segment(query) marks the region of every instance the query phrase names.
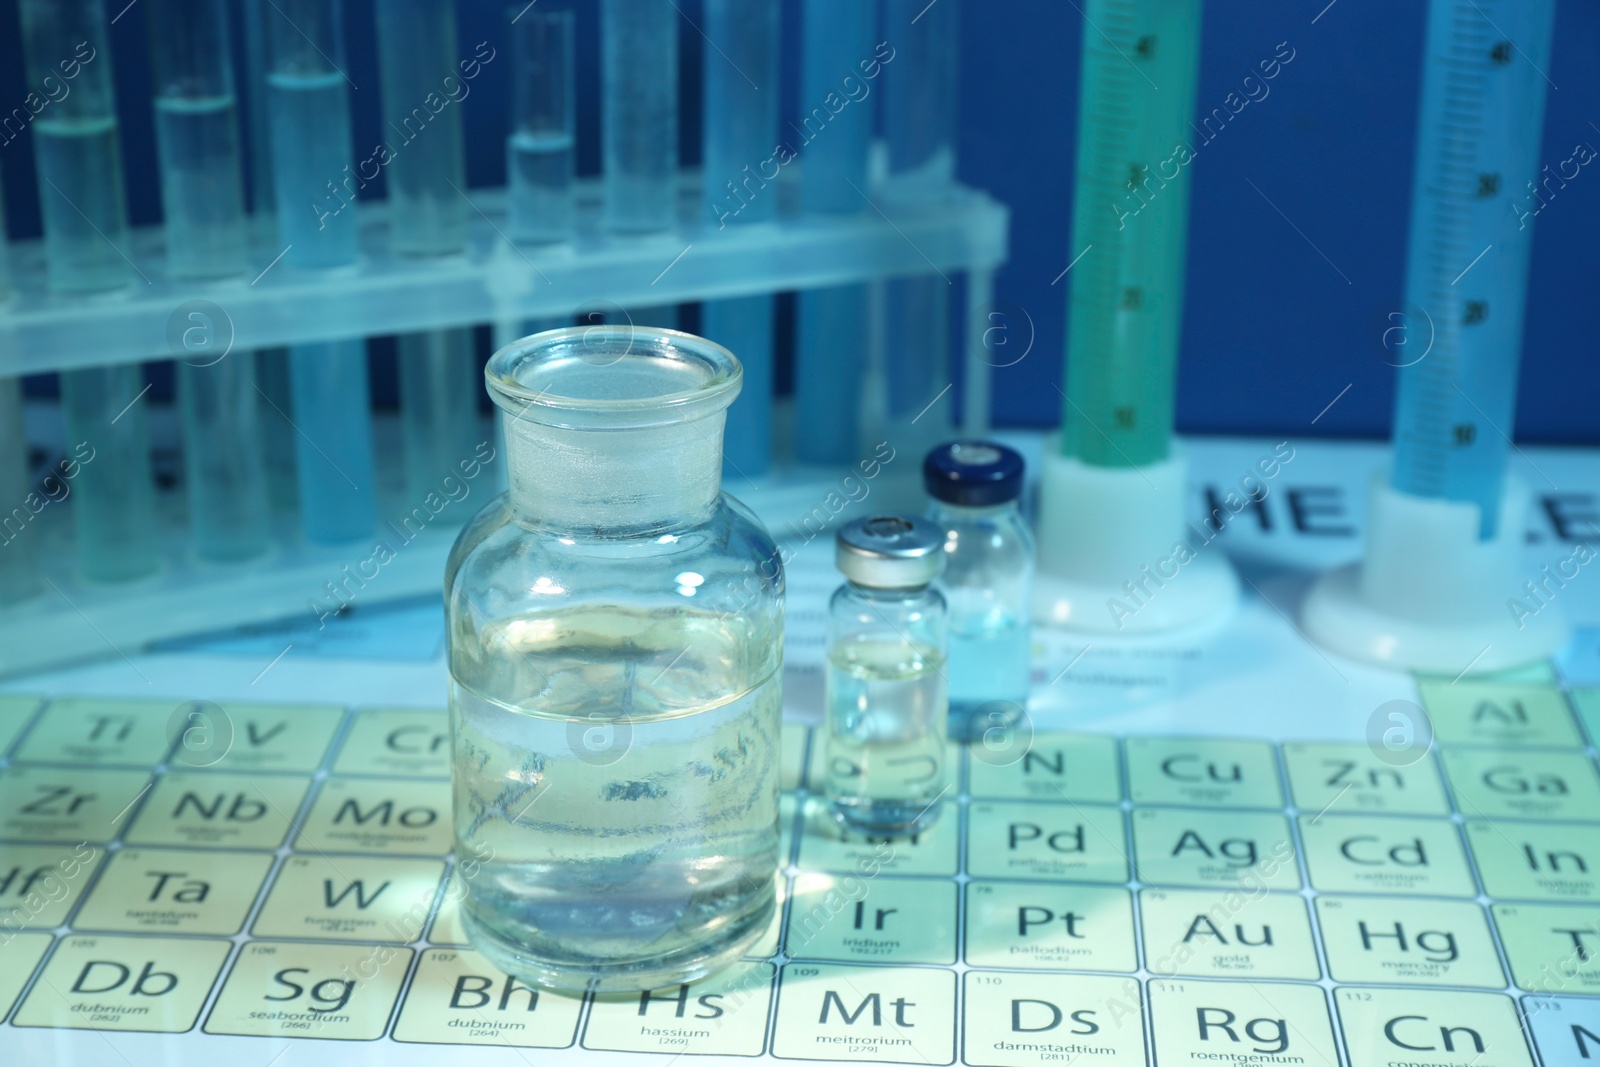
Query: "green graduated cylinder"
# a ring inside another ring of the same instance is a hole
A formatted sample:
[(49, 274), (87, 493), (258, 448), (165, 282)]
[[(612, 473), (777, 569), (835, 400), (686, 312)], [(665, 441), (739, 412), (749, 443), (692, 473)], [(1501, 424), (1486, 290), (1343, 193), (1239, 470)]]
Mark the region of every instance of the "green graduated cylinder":
[(1190, 174), (1191, 132), (1198, 68), (1201, 0), (1089, 0), (1084, 28), (1072, 243), (1063, 436), (1062, 453), (1094, 467), (1131, 467), (1159, 462), (1167, 457), (1173, 422), (1176, 355), (1181, 320)]

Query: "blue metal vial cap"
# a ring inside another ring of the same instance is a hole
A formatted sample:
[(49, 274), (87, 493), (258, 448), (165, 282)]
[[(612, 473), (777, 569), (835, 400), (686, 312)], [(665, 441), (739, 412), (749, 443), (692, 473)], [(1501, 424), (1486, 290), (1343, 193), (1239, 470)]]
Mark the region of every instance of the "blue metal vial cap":
[(1025, 462), (1017, 451), (998, 443), (985, 441), (958, 441), (940, 445), (928, 453), (923, 464), (924, 489), (934, 499), (957, 506), (978, 507), (997, 505), (1017, 499), (1023, 490)]

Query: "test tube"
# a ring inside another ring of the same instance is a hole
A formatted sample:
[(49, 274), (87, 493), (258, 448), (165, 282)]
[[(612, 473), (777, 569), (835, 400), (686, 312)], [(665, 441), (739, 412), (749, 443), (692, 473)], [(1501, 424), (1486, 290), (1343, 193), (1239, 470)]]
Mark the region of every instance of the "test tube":
[(677, 220), (678, 121), (678, 13), (672, 0), (604, 0), (602, 10), (603, 91), (603, 192), (605, 228), (618, 233), (649, 233), (673, 229)]
[[(355, 199), (363, 181), (351, 166), (351, 129), (347, 79), (344, 73), (340, 0), (276, 0), (263, 15), (268, 45), (268, 103), (279, 238), (288, 247), (282, 256), (287, 267), (310, 269), (350, 267), (358, 261)], [(302, 535), (312, 544), (351, 541), (370, 532), (376, 524), (370, 403), (364, 341), (358, 338), (293, 345), (289, 357), (298, 490)]]
[[(945, 0), (930, 7), (925, 0), (885, 0), (885, 38), (894, 38), (896, 53), (892, 72), (882, 78), (884, 125), (890, 176), (896, 199), (903, 203), (927, 202), (946, 194), (955, 177), (956, 81), (958, 71), (957, 0)], [(950, 434), (955, 402), (944, 395), (952, 381), (950, 323), (950, 280), (938, 274), (889, 279), (885, 284), (884, 394), (890, 426), (909, 451), (920, 452)]]
[[(83, 294), (119, 289), (131, 282), (119, 139), (107, 26), (101, 0), (23, 0), (20, 7), (29, 83), (44, 89), (71, 84), (33, 123), (49, 288), (57, 294)], [(142, 370), (137, 364), (65, 372), (59, 377), (69, 450), (80, 445), (95, 456), (72, 480), (79, 569), (86, 580), (113, 582), (152, 574), (159, 566), (147, 432), (142, 401)]]
[(0, 607), (28, 599), (42, 589), (36, 562), (39, 531), (31, 528), (32, 514), (26, 503), (31, 489), (28, 466), (27, 439), (23, 419), (20, 378), (0, 378)]
[[(866, 208), (868, 157), (873, 128), (871, 96), (851, 101), (835, 114), (825, 101), (846, 99), (844, 79), (861, 80), (864, 64), (875, 62), (876, 5), (855, 0), (807, 0), (803, 13), (801, 115), (791, 126), (805, 172), (800, 204), (806, 213), (853, 214)], [(869, 292), (864, 285), (854, 284), (802, 292), (798, 299), (795, 378), (796, 458), (808, 463), (847, 464), (857, 460), (859, 409), (856, 399), (868, 350)]]
[[(387, 166), (391, 247), (397, 256), (441, 256), (463, 253), (467, 242), (465, 184), (461, 104), (471, 88), (459, 69), (454, 0), (386, 0), (376, 8), (386, 139), (394, 148)], [(418, 499), (437, 488), (439, 480), (472, 452), (480, 387), (472, 360), (473, 340), (470, 328), (407, 334), (397, 338), (400, 396), (409, 499)]]
[[(780, 12), (777, 0), (707, 0), (705, 11), (706, 52), (704, 74), (704, 185), (710, 216), (719, 227), (772, 221), (777, 215), (776, 164), (772, 164), (777, 135), (780, 88)], [(724, 435), (724, 456), (727, 473), (754, 477), (764, 473), (770, 464), (773, 393), (774, 298), (770, 294), (707, 302), (703, 307), (701, 333), (733, 351), (744, 365), (744, 387), (738, 400), (729, 410)]]
[(572, 11), (530, 10), (519, 4), (508, 11), (512, 24), (513, 99), (512, 131), (507, 141), (507, 167), (509, 178), (509, 236), (511, 240), (541, 243), (569, 240), (573, 229), (572, 185), (575, 168), (575, 127)]
[[(238, 117), (231, 60), (231, 37), (225, 0), (151, 0), (147, 11), (169, 274), (176, 281), (203, 280), (242, 274), (247, 252)], [(250, 559), (266, 551), (270, 541), (267, 495), (257, 411), (254, 360), (249, 352), (228, 352), (232, 330), (209, 307), (189, 308), (181, 335), (187, 355), (179, 362), (177, 387), (184, 426), (184, 456), (193, 552), (200, 558), (220, 562)]]

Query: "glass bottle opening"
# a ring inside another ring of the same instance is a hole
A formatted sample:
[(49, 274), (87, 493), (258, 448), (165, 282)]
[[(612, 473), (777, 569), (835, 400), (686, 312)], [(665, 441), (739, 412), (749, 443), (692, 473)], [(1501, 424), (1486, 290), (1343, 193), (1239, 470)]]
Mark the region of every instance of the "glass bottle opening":
[(577, 429), (634, 429), (695, 420), (724, 410), (736, 398), (742, 385), (742, 366), (732, 352), (708, 340), (675, 330), (624, 325), (559, 328), (518, 340), (494, 353), (484, 371), (491, 398), (509, 415), (547, 425)]

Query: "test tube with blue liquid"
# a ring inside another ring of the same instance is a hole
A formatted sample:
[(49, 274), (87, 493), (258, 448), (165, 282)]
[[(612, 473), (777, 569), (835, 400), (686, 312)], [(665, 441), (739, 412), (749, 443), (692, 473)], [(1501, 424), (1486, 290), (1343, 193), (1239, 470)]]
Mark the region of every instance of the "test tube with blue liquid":
[[(131, 284), (136, 269), (127, 257), (128, 240), (119, 137), (106, 16), (100, 0), (23, 0), (20, 7), (29, 84), (46, 87), (70, 80), (73, 87), (32, 123), (49, 289), (57, 295), (81, 296), (119, 290)], [(148, 576), (160, 568), (141, 365), (124, 364), (63, 372), (59, 381), (70, 450), (82, 445), (95, 456), (74, 478), (73, 508), (79, 571), (87, 582), (117, 582)]]
[[(777, 135), (780, 88), (780, 9), (776, 0), (706, 0), (704, 29), (710, 46), (705, 53), (703, 174), (710, 215), (717, 225), (741, 226), (771, 221), (777, 217), (778, 182), (759, 173), (762, 162), (771, 158)], [(724, 456), (727, 473), (753, 477), (766, 473), (771, 457), (775, 299), (769, 294), (706, 302), (703, 307), (701, 333), (736, 353), (744, 368), (744, 387), (738, 402), (729, 409), (724, 436)]]
[(1393, 462), (1388, 475), (1372, 484), (1365, 562), (1325, 576), (1307, 600), (1304, 622), (1313, 636), (1338, 651), (1367, 660), (1449, 675), (1504, 669), (1542, 658), (1562, 646), (1568, 633), (1566, 622), (1523, 577), (1521, 559), (1530, 492), (1508, 470), (1533, 227), (1525, 206), (1536, 186), (1556, 0), (1430, 0), (1413, 186), (1403, 318), (1406, 344), (1390, 360), (1398, 367)]
[[(244, 274), (248, 244), (243, 190), (239, 119), (231, 58), (231, 36), (225, 0), (150, 0), (147, 10), (169, 278), (178, 283), (203, 283)], [(193, 553), (214, 562), (236, 562), (260, 556), (270, 545), (270, 523), (253, 352), (231, 350), (233, 332), (224, 309), (210, 301), (195, 300), (179, 306), (175, 330), (182, 346), (177, 385), (184, 426), (184, 457)]]
[[(285, 267), (306, 270), (353, 268), (358, 261), (356, 196), (359, 180), (351, 169), (351, 128), (348, 81), (344, 70), (340, 0), (276, 0), (263, 15), (268, 45), (268, 111), (279, 232)], [(357, 539), (370, 532), (376, 524), (371, 416), (364, 340), (356, 338), (293, 345), (290, 352), (292, 416), (297, 433), (296, 467), (302, 534), (311, 543), (335, 543)]]

